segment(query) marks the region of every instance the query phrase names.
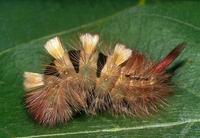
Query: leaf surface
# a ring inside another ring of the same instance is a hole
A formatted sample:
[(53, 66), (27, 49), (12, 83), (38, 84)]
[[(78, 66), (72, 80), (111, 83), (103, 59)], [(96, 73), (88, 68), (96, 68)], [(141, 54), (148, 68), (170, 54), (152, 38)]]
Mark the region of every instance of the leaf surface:
[[(200, 137), (200, 93), (199, 89), (200, 73), (200, 24), (199, 13), (200, 1), (193, 1), (171, 1), (142, 3), (138, 5), (133, 4), (131, 7), (111, 16), (92, 22), (86, 25), (81, 25), (73, 29), (62, 30), (60, 33), (52, 34), (49, 32), (44, 33), (50, 35), (36, 39), (34, 35), (31, 39), (27, 38), (28, 42), (14, 46), (3, 47), (0, 53), (0, 137), (89, 137), (177, 137)], [(177, 67), (176, 74), (173, 80), (175, 86), (174, 91), (174, 95), (169, 98), (169, 106), (157, 114), (149, 118), (134, 118), (112, 117), (109, 115), (100, 115), (93, 117), (83, 115), (75, 118), (67, 124), (63, 126), (59, 126), (55, 128), (45, 128), (33, 122), (26, 112), (23, 99), (24, 91), (22, 86), (23, 80), (23, 71), (41, 72), (44, 64), (46, 64), (50, 61), (43, 47), (44, 43), (50, 38), (56, 35), (60, 36), (66, 47), (70, 47), (71, 40), (79, 34), (86, 32), (98, 32), (103, 42), (110, 44), (115, 44), (115, 42), (120, 42), (125, 44), (130, 47), (141, 51), (148, 55), (153, 60), (159, 60), (178, 44), (182, 42), (187, 42), (187, 47), (181, 55), (171, 67), (172, 69)], [(37, 36), (42, 36), (45, 34), (41, 34)]]

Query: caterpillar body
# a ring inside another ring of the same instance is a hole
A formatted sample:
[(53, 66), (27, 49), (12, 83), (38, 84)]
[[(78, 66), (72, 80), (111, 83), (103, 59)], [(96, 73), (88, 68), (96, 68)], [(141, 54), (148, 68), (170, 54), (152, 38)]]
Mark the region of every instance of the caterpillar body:
[[(69, 121), (76, 113), (84, 111), (86, 114), (95, 115), (100, 112), (108, 112), (115, 116), (117, 115), (132, 116), (148, 116), (156, 112), (167, 103), (166, 100), (172, 90), (172, 86), (170, 82), (171, 74), (165, 73), (168, 67), (177, 57), (185, 47), (184, 43), (180, 44), (175, 48), (164, 58), (156, 63), (150, 60), (138, 51), (129, 49), (125, 45), (117, 43), (113, 51), (106, 55), (104, 53), (102, 61), (101, 54), (97, 51), (97, 47), (99, 40), (99, 35), (86, 33), (80, 36), (81, 47), (77, 50), (71, 53), (66, 50), (58, 37), (53, 38), (47, 41), (44, 47), (46, 50), (54, 59), (53, 63), (47, 66), (43, 74), (28, 72), (24, 73), (25, 102), (26, 104), (27, 110), (37, 122), (44, 125), (53, 126), (59, 123), (63, 123)], [(78, 72), (76, 68), (73, 63), (78, 64)]]

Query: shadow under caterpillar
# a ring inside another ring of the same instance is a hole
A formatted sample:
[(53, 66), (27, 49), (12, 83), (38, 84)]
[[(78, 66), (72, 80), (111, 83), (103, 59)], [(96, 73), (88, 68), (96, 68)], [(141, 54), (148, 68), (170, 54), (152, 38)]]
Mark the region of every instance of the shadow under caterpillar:
[(29, 72), (24, 72), (24, 87), (26, 92), (25, 95), (25, 99), (27, 110), (37, 122), (44, 125), (53, 126), (59, 123), (63, 123), (70, 120), (76, 113), (84, 111), (87, 114), (95, 115), (100, 112), (109, 112), (113, 115), (138, 116), (148, 116), (158, 111), (158, 110), (166, 105), (166, 98), (170, 95), (172, 88), (170, 81), (172, 74), (165, 72), (168, 67), (177, 57), (185, 47), (184, 43), (180, 44), (175, 48), (163, 59), (155, 63), (147, 58), (142, 54), (134, 50), (128, 49), (124, 44), (117, 44), (112, 52), (106, 55), (103, 54), (96, 50), (100, 36), (87, 33), (80, 36), (81, 45), (79, 49), (71, 52), (65, 50), (59, 38), (57, 37), (50, 39), (44, 46), (47, 51), (54, 59), (53, 63), (47, 65), (44, 74), (41, 74)]

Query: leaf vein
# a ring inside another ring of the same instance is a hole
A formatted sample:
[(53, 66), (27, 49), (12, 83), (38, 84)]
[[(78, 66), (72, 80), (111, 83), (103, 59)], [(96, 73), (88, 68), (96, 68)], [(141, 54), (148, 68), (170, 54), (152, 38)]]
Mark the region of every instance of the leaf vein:
[(90, 131), (91, 130), (73, 132), (59, 133), (48, 134), (38, 135), (34, 135), (19, 137), (15, 137), (18, 138), (32, 138), (45, 137), (62, 136), (71, 135), (84, 134), (88, 134), (104, 132), (110, 133), (112, 132), (116, 132), (132, 130), (150, 129), (155, 128), (162, 128), (175, 126), (180, 125), (191, 123), (196, 123), (200, 122), (200, 119), (188, 119), (190, 120), (181, 121), (166, 123), (157, 124), (149, 125), (140, 126), (132, 127), (123, 127), (119, 128), (103, 129), (94, 130)]

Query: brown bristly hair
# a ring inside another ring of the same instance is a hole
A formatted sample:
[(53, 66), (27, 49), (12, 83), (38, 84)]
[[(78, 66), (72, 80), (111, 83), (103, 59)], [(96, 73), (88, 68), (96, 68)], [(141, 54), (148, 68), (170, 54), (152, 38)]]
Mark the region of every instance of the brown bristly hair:
[(126, 61), (128, 60), (128, 59), (131, 55), (131, 50), (126, 48), (127, 47), (121, 44), (116, 44), (115, 48), (112, 54), (107, 56), (107, 60), (102, 70), (101, 69), (101, 74), (99, 78), (96, 81), (95, 95), (95, 99), (93, 101), (90, 105), (89, 111), (91, 114), (95, 114), (98, 112), (100, 112), (108, 110), (111, 104), (111, 99), (109, 93), (114, 86), (115, 83), (117, 79), (120, 74), (121, 67), (120, 65)]
[(72, 108), (70, 106), (71, 102), (68, 100), (71, 100), (67, 97), (67, 93), (65, 93), (65, 87), (63, 86), (64, 82), (64, 80), (59, 79), (53, 76), (46, 76), (44, 77), (45, 83), (46, 84), (42, 87), (26, 93), (25, 98), (26, 96), (26, 104), (28, 112), (32, 115), (33, 118), (41, 124), (50, 126), (51, 127), (58, 123), (63, 123), (71, 119), (73, 114)]
[(138, 52), (133, 52), (132, 56), (127, 63), (123, 68), (115, 86), (111, 92), (113, 104), (113, 107), (111, 111), (112, 114), (117, 115), (140, 116), (148, 116), (153, 113), (158, 111), (161, 108), (168, 104), (166, 99), (171, 92), (172, 88), (170, 81), (171, 74), (168, 74), (165, 72), (167, 68), (176, 58), (181, 52), (184, 48), (184, 44), (180, 44), (173, 50), (162, 60), (158, 63), (154, 63), (146, 58), (146, 57)]
[[(80, 77), (75, 71), (68, 54), (64, 49), (60, 40), (58, 37), (56, 37), (49, 40), (44, 46), (47, 51), (50, 55), (54, 57), (53, 63), (47, 71), (46, 75), (33, 75), (34, 73), (25, 73), (24, 75), (25, 79), (24, 83), (25, 89), (27, 92), (25, 96), (26, 98), (26, 103), (28, 111), (33, 117), (36, 120), (40, 123), (45, 125), (52, 126), (56, 125), (58, 123), (62, 123), (69, 120), (75, 113), (79, 112), (85, 108), (86, 104), (85, 98), (86, 96), (84, 92), (83, 85), (80, 81)], [(38, 79), (38, 76), (39, 76), (43, 79)]]

